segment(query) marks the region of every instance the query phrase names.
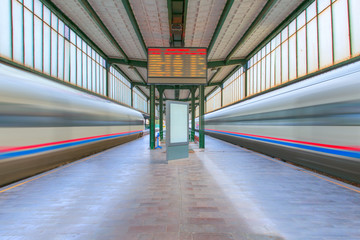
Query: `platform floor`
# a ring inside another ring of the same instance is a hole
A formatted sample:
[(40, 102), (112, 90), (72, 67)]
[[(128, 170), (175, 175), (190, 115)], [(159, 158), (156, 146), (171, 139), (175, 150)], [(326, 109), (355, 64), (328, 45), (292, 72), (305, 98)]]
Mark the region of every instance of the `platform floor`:
[(0, 239), (65, 239), (99, 239), (184, 240), (273, 239), (294, 239), (309, 240), (313, 239), (340, 240), (360, 239), (360, 189), (224, 142), (206, 136), (206, 151), (195, 149), (188, 160), (177, 160), (166, 164), (164, 150), (149, 151), (148, 146), (148, 136), (135, 141), (113, 148), (101, 153), (0, 189)]

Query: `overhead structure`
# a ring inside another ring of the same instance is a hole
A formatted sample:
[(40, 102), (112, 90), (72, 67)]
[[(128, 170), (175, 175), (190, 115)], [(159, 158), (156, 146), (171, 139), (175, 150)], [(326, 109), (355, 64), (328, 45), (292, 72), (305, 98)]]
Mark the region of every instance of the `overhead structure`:
[[(146, 98), (150, 100), (150, 90), (147, 77), (153, 75), (148, 68), (147, 48), (168, 48), (172, 47), (197, 48), (207, 48), (207, 72), (205, 81), (207, 85), (204, 90), (205, 97), (222, 85), (227, 76), (240, 66), (245, 66), (251, 55), (277, 28), (287, 21), (292, 14), (312, 2), (311, 0), (294, 1), (286, 0), (219, 0), (215, 1), (201, 0), (141, 0), (135, 1), (123, 0), (119, 1), (111, 0), (40, 0), (48, 7), (63, 19), (66, 24), (74, 31), (81, 36), (103, 56), (105, 60), (123, 74), (130, 82), (133, 87), (145, 94)], [(164, 90), (164, 99), (190, 100), (190, 90), (179, 87)], [(159, 92), (155, 90), (155, 99), (159, 99)], [(195, 95), (199, 99), (199, 90)]]

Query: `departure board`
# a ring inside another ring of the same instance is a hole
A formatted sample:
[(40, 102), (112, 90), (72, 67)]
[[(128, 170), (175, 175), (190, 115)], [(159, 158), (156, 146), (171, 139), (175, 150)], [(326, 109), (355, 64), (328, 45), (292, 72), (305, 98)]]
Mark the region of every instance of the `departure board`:
[(159, 84), (205, 84), (207, 77), (207, 48), (148, 48), (148, 83)]

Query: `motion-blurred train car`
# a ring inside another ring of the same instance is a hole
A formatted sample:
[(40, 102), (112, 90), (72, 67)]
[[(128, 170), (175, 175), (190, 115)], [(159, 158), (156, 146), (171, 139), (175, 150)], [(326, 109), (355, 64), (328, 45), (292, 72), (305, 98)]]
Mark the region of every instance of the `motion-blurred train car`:
[(342, 67), (264, 94), (225, 108), (205, 115), (205, 132), (210, 135), (257, 151), (346, 179), (360, 183), (360, 62)]
[(141, 136), (144, 129), (144, 120), (141, 113), (131, 109), (63, 85), (24, 71), (0, 64), (0, 186), (52, 168), (119, 144), (132, 140)]

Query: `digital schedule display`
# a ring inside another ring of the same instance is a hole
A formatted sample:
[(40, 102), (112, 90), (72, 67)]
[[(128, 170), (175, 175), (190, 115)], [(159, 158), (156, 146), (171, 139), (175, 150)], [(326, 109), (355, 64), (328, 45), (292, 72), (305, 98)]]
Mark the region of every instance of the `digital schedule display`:
[(207, 48), (148, 48), (148, 83), (159, 84), (206, 84), (207, 78)]

